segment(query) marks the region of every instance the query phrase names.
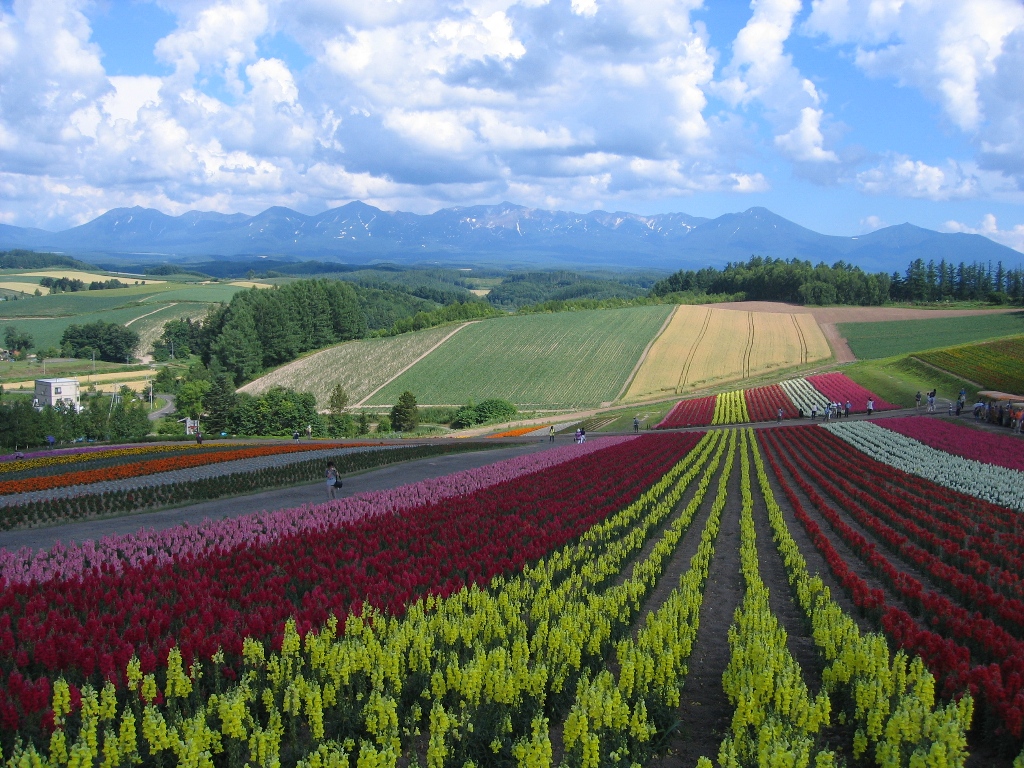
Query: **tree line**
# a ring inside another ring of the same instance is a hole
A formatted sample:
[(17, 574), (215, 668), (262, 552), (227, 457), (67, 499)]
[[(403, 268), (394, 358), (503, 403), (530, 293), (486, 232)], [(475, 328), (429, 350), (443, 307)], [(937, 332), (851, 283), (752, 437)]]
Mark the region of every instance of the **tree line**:
[(58, 444), (81, 439), (115, 441), (141, 440), (150, 432), (151, 424), (145, 406), (130, 389), (124, 386), (113, 404), (109, 395), (82, 395), (82, 411), (77, 413), (70, 405), (62, 404), (56, 407), (46, 406), (40, 410), (33, 407), (30, 400), (25, 398), (3, 398), (0, 387), (0, 445), (6, 449), (27, 448), (46, 445), (48, 436), (52, 436)]
[(830, 265), (795, 259), (789, 260), (755, 256), (746, 262), (729, 263), (723, 268), (708, 267), (697, 270), (681, 270), (655, 284), (649, 293), (653, 297), (667, 297), (675, 293), (694, 294), (741, 294), (747, 300), (779, 301), (803, 304), (879, 305), (894, 301), (912, 301), (931, 302), (952, 300), (1006, 303), (1024, 301), (1024, 268), (1004, 268), (1002, 262), (993, 264), (914, 260), (903, 273), (868, 273), (860, 268), (840, 261)]

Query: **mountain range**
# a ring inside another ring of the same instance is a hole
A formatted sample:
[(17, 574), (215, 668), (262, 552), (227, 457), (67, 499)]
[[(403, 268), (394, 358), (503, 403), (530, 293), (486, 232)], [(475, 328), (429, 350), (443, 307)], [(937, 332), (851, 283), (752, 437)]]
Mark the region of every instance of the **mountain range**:
[(20, 248), (61, 252), (75, 257), (144, 263), (184, 263), (221, 258), (321, 259), (352, 263), (392, 262), (403, 263), (513, 263), (539, 266), (582, 265), (676, 269), (738, 261), (757, 255), (832, 263), (842, 260), (869, 270), (903, 270), (912, 259), (1021, 263), (1021, 253), (979, 235), (937, 232), (908, 224), (886, 227), (864, 235), (847, 237), (818, 234), (760, 207), (711, 219), (674, 212), (647, 216), (624, 212), (593, 211), (585, 214), (527, 208), (509, 203), (443, 209), (429, 215), (384, 211), (359, 201), (310, 216), (278, 206), (254, 215), (191, 211), (176, 217), (143, 207), (114, 209), (85, 224), (57, 232), (0, 224), (0, 249)]

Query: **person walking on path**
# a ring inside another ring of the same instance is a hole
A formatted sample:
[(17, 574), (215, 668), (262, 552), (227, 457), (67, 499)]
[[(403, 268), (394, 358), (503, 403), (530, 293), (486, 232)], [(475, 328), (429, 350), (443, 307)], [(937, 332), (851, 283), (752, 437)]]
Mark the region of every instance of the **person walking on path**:
[(583, 444), (586, 442), (586, 435), (585, 428), (581, 428), (580, 431), (580, 443)]
[(341, 485), (336, 467), (333, 462), (328, 462), (326, 472), (326, 479), (328, 491), (328, 499), (332, 500), (336, 498), (337, 488)]
[(873, 414), (874, 406), (874, 401), (872, 397), (867, 400), (867, 413), (870, 418)]
[(293, 434), (293, 438), (296, 443), (298, 442), (300, 438), (300, 434), (298, 430), (295, 430)]
[(633, 420), (633, 425), (634, 433), (638, 433), (639, 431), (639, 422), (638, 417), (635, 416)]
[(551, 425), (549, 429), (549, 442), (555, 442), (555, 429), (554, 425)]
[(815, 421), (817, 416), (817, 412), (818, 408), (816, 403), (812, 404), (811, 411), (811, 421)]
[(574, 442), (578, 445), (581, 441), (581, 429), (577, 428), (575, 432)]
[(921, 405), (922, 398), (922, 394), (919, 390), (915, 396), (916, 409), (919, 409)]
[(307, 439), (312, 439), (313, 429), (311, 424), (309, 424), (306, 429), (306, 433)]
[(850, 400), (847, 400), (845, 404), (845, 412), (844, 416), (848, 418), (852, 409), (852, 404)]
[(780, 406), (777, 411), (777, 424), (781, 424), (783, 420), (783, 415), (784, 415), (782, 406), (781, 408)]

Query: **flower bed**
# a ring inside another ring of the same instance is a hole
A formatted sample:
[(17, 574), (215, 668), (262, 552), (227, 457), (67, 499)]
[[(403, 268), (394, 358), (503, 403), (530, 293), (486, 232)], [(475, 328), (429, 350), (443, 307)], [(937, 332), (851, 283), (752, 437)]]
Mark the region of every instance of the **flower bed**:
[(798, 411), (780, 385), (773, 385), (751, 388), (744, 391), (744, 395), (750, 419), (752, 422), (777, 420), (778, 410), (783, 409), (783, 419), (798, 418)]
[(851, 411), (855, 413), (861, 413), (866, 412), (868, 399), (874, 400), (874, 411), (897, 409), (901, 406), (887, 402), (841, 373), (835, 372), (809, 376), (805, 378), (811, 385), (819, 391), (831, 402), (837, 402), (843, 404), (850, 402), (852, 406)]
[[(465, 495), (501, 482), (506, 482), (637, 438), (633, 436), (599, 438), (581, 446), (565, 446), (391, 489), (361, 494), (336, 501), (271, 512), (260, 512), (224, 520), (209, 521), (197, 526), (181, 526), (160, 531), (141, 531), (135, 534), (112, 536), (67, 547), (58, 545), (50, 550), (9, 552), (0, 548), (0, 578), (10, 583), (41, 582), (54, 578), (73, 578), (94, 568), (117, 571), (126, 565), (139, 566), (150, 561), (167, 562), (176, 557), (195, 556), (212, 549), (265, 544), (281, 536), (295, 534), (332, 523), (345, 522), (438, 502), (453, 496)], [(479, 446), (454, 441), (435, 445), (391, 448), (386, 451), (364, 451), (340, 456), (336, 463), (343, 473), (399, 461), (463, 451), (479, 450)], [(302, 472), (301, 481), (322, 480), (325, 461), (318, 459), (307, 466), (295, 465), (296, 472)], [(201, 483), (192, 496), (180, 500), (203, 499)], [(175, 484), (170, 490), (188, 492), (188, 484)], [(241, 473), (240, 482), (252, 483), (252, 473)]]
[(73, 449), (55, 455), (42, 453), (28, 454), (22, 459), (16, 459), (13, 455), (4, 458), (0, 465), (0, 473), (4, 474), (81, 462), (113, 458), (128, 458), (162, 453), (204, 450), (195, 444), (174, 444), (131, 446)]
[(539, 430), (546, 429), (549, 425), (542, 425), (540, 426), (530, 426), (513, 429), (493, 434), (486, 436), (489, 438), (505, 438), (522, 436)]
[(229, 450), (206, 451), (165, 458), (157, 458), (97, 469), (67, 472), (0, 482), (0, 495), (6, 495), (46, 490), (53, 488), (82, 485), (167, 472), (217, 463), (267, 456), (326, 450), (336, 448), (376, 446), (376, 443), (351, 443), (347, 444), (285, 444), (256, 446)]
[(746, 423), (750, 421), (746, 406), (746, 402), (742, 390), (735, 390), (717, 395), (712, 425), (720, 425), (742, 423)]
[(708, 396), (706, 397), (684, 400), (677, 403), (661, 422), (654, 428), (659, 429), (665, 429), (698, 426), (709, 426), (714, 418), (717, 396)]
[[(816, 487), (803, 478), (816, 477), (820, 482), (831, 474), (832, 464), (817, 465), (816, 458), (822, 454), (808, 445), (808, 430), (787, 429), (760, 433), (771, 464), (798, 517), (831, 569), (860, 608), (880, 622), (886, 633), (901, 647), (922, 657), (935, 676), (946, 698), (968, 689), (979, 694), (985, 706), (981, 711), (990, 731), (1002, 732), (1018, 743), (1024, 731), (1024, 643), (991, 621), (961, 607), (942, 594), (926, 590), (921, 583), (896, 567), (824, 500)], [(931, 626), (919, 623), (905, 610), (888, 605), (883, 590), (873, 589), (849, 567), (805, 510), (790, 486), (790, 476), (832, 528), (872, 570)], [(834, 500), (845, 512), (858, 505), (836, 485), (825, 481)], [(972, 652), (980, 655), (982, 664), (972, 663)]]
[(855, 422), (829, 425), (825, 427), (839, 437), (876, 460), (947, 487), (989, 502), (1024, 512), (1024, 473), (948, 454), (871, 422)]
[[(416, 505), (416, 494), (405, 496), (406, 505), (394, 514), (378, 514), (355, 520), (328, 517), (332, 505), (321, 505), (327, 515), (298, 534), (279, 530), (275, 536), (249, 535), (233, 547), (220, 545), (197, 554), (187, 550), (164, 559), (122, 563), (121, 570), (85, 566), (74, 577), (8, 584), (0, 595), (0, 669), (7, 670), (8, 691), (19, 689), (22, 681), (59, 672), (75, 684), (97, 676), (122, 684), (129, 659), (137, 654), (143, 673), (153, 672), (178, 647), (187, 669), (193, 659), (212, 657), (222, 648), (229, 671), (241, 662), (244, 638), (256, 638), (280, 648), (285, 620), (293, 617), (301, 635), (325, 623), (330, 615), (360, 614), (364, 602), (398, 616), (410, 600), (427, 593), (448, 596), (467, 584), (486, 584), (495, 574), (512, 572), (578, 535), (637, 498), (701, 439), (700, 435), (645, 436), (624, 441), (543, 470), (424, 505)], [(0, 718), (8, 722), (17, 712), (10, 703), (0, 702)], [(48, 703), (32, 695), (21, 699), (21, 708)], [(619, 470), (627, 462), (635, 469), (625, 476)]]
[(976, 461), (1024, 472), (1024, 442), (1018, 437), (994, 433), (956, 424), (939, 418), (911, 416), (885, 419), (877, 424), (897, 433), (944, 452)]
[(779, 385), (796, 408), (803, 409), (804, 414), (809, 416), (812, 410), (816, 405), (819, 413), (829, 404), (829, 399), (813, 386), (804, 377), (782, 381)]

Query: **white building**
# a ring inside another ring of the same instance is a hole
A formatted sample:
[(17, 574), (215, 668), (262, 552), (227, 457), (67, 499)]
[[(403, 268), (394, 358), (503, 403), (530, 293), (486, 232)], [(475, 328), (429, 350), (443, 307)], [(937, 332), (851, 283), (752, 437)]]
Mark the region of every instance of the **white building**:
[(61, 404), (72, 404), (76, 411), (81, 411), (79, 381), (75, 378), (54, 378), (35, 380), (35, 386), (33, 406), (40, 410), (49, 405), (55, 407)]

